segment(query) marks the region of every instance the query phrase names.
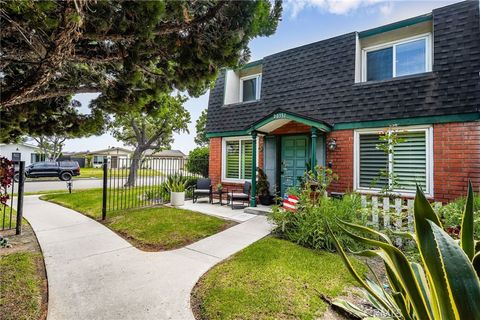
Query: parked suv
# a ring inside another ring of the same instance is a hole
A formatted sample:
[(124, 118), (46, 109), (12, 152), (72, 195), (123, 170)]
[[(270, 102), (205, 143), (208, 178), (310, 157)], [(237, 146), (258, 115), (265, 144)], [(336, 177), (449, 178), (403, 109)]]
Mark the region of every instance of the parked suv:
[[(77, 161), (61, 161), (59, 162), (38, 162), (30, 165), (25, 168), (25, 176), (29, 178), (52, 177), (57, 177), (63, 181), (68, 181), (72, 179), (72, 176), (80, 176), (80, 167)], [(14, 179), (17, 183), (19, 178), (19, 173), (17, 170), (15, 173)]]

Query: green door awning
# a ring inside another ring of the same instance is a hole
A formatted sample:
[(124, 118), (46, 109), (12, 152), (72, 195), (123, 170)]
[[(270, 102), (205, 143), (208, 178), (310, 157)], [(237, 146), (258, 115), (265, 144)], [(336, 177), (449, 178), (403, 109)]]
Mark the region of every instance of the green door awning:
[(249, 133), (256, 131), (265, 133), (269, 133), (277, 129), (291, 121), (303, 124), (317, 129), (324, 132), (330, 132), (333, 127), (325, 122), (301, 115), (297, 114), (287, 111), (282, 110), (278, 110), (255, 122), (252, 126), (246, 130), (248, 134)]

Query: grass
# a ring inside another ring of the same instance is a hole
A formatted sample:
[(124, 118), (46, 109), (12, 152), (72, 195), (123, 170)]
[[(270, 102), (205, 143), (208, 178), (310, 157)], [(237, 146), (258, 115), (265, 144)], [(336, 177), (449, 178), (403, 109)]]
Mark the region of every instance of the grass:
[[(11, 227), (13, 230), (16, 226), (16, 220), (17, 214), (16, 210), (12, 209), (8, 206), (6, 206), (0, 205), (0, 232), (3, 228), (8, 229), (10, 228), (10, 224), (11, 222)], [(11, 210), (12, 219), (10, 219), (10, 212)]]
[(40, 253), (26, 252), (16, 252), (0, 257), (0, 311), (1, 319), (6, 320), (37, 319), (41, 317), (42, 288), (42, 280), (38, 272), (38, 265), (42, 260)]
[[(227, 228), (233, 224), (232, 222), (188, 210), (166, 207), (139, 208), (108, 213), (105, 225), (125, 238), (137, 247), (148, 251), (168, 250), (184, 246), (203, 238), (214, 234)], [(53, 202), (80, 212), (92, 218), (101, 219), (102, 197), (101, 189), (78, 190), (72, 193), (42, 195), (41, 199)]]
[[(85, 178), (97, 178), (99, 179), (103, 177), (103, 168), (81, 168), (80, 171), (81, 175), (74, 177), (74, 179)], [(160, 176), (163, 174), (159, 170), (147, 169), (138, 170), (138, 176)], [(127, 177), (129, 173), (129, 169), (109, 169), (109, 173), (114, 177)]]
[[(199, 281), (192, 294), (193, 305), (199, 319), (215, 320), (220, 319), (315, 319), (323, 314), (327, 306), (320, 297), (319, 292), (329, 297), (335, 297), (344, 293), (346, 288), (356, 283), (346, 269), (339, 255), (323, 251), (316, 251), (302, 247), (288, 241), (272, 237), (267, 237), (253, 244), (212, 269)], [(366, 273), (366, 267), (355, 261), (356, 266), (361, 272)]]

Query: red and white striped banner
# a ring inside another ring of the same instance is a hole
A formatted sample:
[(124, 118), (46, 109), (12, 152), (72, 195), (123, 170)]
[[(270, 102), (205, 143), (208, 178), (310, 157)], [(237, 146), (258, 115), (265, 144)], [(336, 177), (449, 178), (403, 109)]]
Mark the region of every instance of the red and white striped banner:
[(292, 195), (288, 195), (286, 199), (283, 202), (283, 208), (288, 211), (292, 212), (296, 212), (297, 210), (297, 204), (299, 200), (300, 199), (296, 196)]

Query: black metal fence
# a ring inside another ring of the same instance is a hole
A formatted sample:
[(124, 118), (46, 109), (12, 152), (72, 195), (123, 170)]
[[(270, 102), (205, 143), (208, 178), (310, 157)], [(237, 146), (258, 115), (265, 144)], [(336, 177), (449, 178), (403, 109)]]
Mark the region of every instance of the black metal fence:
[(116, 158), (112, 161), (103, 164), (103, 196), (102, 219), (105, 219), (108, 212), (146, 207), (169, 202), (170, 198), (170, 191), (168, 187), (172, 181), (181, 181), (185, 183), (186, 187), (186, 199), (191, 198), (193, 186), (196, 184), (197, 178), (208, 177), (208, 159), (164, 158), (146, 157), (138, 164), (138, 168), (135, 174), (130, 171), (133, 160), (129, 159)]
[[(25, 161), (20, 161), (12, 168), (18, 176), (18, 183), (13, 178), (12, 183), (8, 189), (8, 199), (6, 204), (0, 204), (0, 231), (15, 229), (17, 235), (21, 234), (22, 230), (23, 206), (24, 189), (25, 175)], [(3, 179), (3, 175), (1, 178)]]

